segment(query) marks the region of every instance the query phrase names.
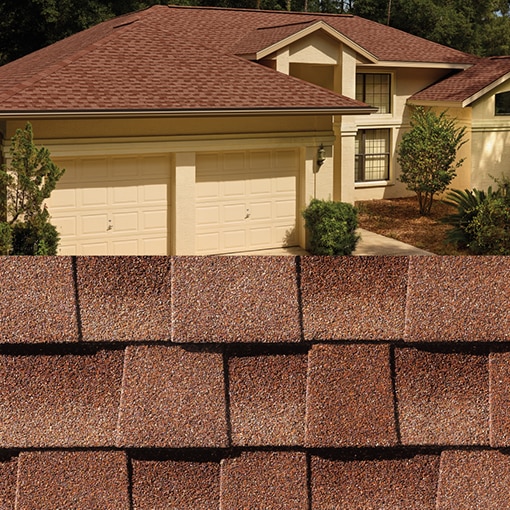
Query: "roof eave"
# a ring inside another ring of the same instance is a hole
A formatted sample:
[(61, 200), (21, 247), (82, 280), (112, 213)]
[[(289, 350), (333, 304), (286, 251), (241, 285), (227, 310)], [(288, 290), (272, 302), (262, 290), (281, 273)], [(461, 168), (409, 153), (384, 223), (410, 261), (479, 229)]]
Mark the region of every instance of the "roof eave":
[(440, 106), (446, 108), (462, 108), (465, 106), (464, 101), (434, 100), (407, 99), (407, 104), (413, 106), (437, 107)]
[(437, 69), (460, 70), (464, 70), (472, 67), (475, 63), (463, 63), (435, 62), (413, 61), (384, 61), (382, 60), (377, 62), (377, 65), (381, 67), (411, 68)]
[(229, 108), (207, 109), (181, 109), (149, 110), (48, 110), (32, 111), (28, 110), (10, 111), (0, 111), (0, 119), (31, 118), (126, 118), (155, 117), (178, 117), (251, 116), (306, 115), (359, 115), (376, 113), (377, 109), (369, 106), (346, 106), (344, 107), (322, 107), (268, 108)]

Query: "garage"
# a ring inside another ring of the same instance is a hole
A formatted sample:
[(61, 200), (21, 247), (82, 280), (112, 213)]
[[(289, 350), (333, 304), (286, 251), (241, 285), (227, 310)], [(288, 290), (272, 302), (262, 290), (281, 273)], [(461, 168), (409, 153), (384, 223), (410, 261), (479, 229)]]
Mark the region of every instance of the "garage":
[(61, 236), (59, 255), (166, 255), (170, 253), (169, 240), (170, 155), (151, 155), (147, 156), (97, 157), (65, 159), (55, 159), (55, 163), (66, 171), (47, 203), (52, 219)]
[(233, 253), (260, 250), (298, 245), (297, 227), (299, 170), (299, 154), (297, 149), (281, 149), (207, 153), (197, 154), (196, 167), (196, 251), (198, 255)]

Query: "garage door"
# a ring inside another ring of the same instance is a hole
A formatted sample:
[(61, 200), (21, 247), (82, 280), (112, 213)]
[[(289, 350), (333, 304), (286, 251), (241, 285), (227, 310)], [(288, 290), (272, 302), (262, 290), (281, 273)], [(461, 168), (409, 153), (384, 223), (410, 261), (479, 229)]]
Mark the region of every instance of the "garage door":
[(198, 254), (214, 254), (242, 252), (297, 245), (297, 235), (296, 228), (299, 160), (297, 150), (277, 150), (273, 151), (255, 151), (197, 154), (196, 196), (197, 204), (196, 246)]
[(56, 164), (67, 170), (48, 201), (49, 213), (61, 236), (59, 253), (63, 255), (165, 255), (169, 253), (168, 238), (170, 188), (169, 184), (170, 168), (169, 155), (156, 156), (88, 158), (77, 159), (55, 160)]

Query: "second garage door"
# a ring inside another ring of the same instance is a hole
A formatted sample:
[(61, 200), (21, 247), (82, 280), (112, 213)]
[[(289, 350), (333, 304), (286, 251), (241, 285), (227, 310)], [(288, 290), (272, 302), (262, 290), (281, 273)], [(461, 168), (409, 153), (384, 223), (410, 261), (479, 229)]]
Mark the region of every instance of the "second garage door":
[(55, 160), (58, 166), (67, 169), (47, 203), (54, 224), (60, 232), (61, 238), (59, 253), (63, 255), (167, 255), (169, 251), (168, 240), (170, 180), (170, 160), (168, 155), (83, 158)]
[(211, 254), (232, 253), (261, 250), (286, 246), (294, 246), (298, 244), (296, 225), (299, 165), (298, 150), (263, 150), (236, 152), (206, 153), (197, 155), (196, 194), (197, 205), (196, 242), (197, 254)]

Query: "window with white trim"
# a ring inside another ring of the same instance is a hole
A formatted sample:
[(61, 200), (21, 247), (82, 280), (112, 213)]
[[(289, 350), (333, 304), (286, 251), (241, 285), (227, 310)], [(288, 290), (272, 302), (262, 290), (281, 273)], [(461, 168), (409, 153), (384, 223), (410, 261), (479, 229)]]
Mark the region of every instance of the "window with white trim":
[(391, 113), (391, 74), (387, 73), (356, 73), (356, 99), (374, 107), (378, 107), (378, 113), (383, 114)]
[(355, 139), (355, 181), (359, 183), (361, 182), (382, 181), (389, 180), (390, 158), (390, 129), (359, 129)]
[(508, 92), (503, 92), (495, 95), (495, 115), (510, 115), (510, 91)]

